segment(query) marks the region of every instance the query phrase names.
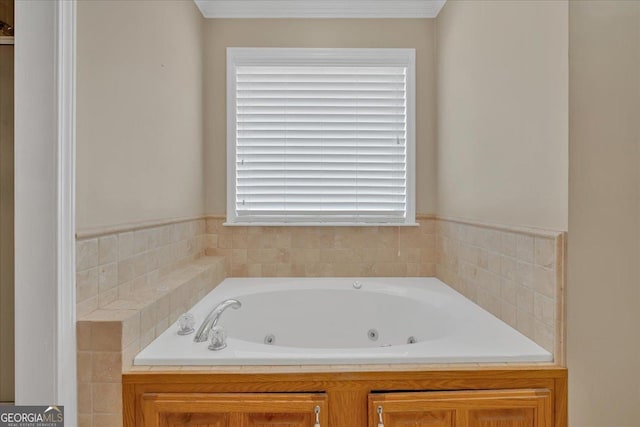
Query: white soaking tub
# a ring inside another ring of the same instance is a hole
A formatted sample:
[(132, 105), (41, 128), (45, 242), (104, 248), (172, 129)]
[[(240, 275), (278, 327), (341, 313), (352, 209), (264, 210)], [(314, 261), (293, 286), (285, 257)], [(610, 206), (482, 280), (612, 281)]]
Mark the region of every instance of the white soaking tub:
[(135, 358), (134, 365), (292, 365), (335, 364), (442, 363), (504, 362), (552, 362), (552, 354), (437, 279), (429, 278), (227, 278), (189, 311), (195, 316), (196, 330), (210, 311), (223, 300), (235, 299), (243, 303), (239, 309), (228, 308), (222, 315), (218, 324), (227, 331), (227, 347), (218, 351), (208, 350), (208, 342), (194, 342), (194, 334), (179, 335), (177, 322), (141, 351)]

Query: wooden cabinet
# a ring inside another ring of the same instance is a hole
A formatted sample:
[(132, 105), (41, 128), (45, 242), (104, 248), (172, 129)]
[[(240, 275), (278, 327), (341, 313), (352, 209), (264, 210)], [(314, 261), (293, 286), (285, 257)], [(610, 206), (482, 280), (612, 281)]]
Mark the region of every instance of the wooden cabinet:
[(316, 413), (321, 426), (327, 426), (327, 395), (311, 393), (300, 394), (280, 393), (275, 394), (261, 393), (210, 394), (204, 393), (148, 393), (143, 395), (141, 403), (144, 427), (309, 427), (313, 427), (316, 421)]
[(320, 427), (378, 427), (379, 419), (376, 408), (381, 407), (384, 427), (567, 427), (567, 372), (565, 368), (550, 366), (506, 366), (502, 368), (463, 367), (415, 370), (323, 372), (277, 372), (274, 367), (268, 372), (242, 372), (170, 371), (126, 373), (123, 377), (123, 427), (315, 427), (315, 407), (319, 408)]
[(378, 427), (380, 423), (387, 427), (552, 427), (552, 402), (550, 389), (524, 389), (522, 390), (461, 391), (441, 392), (378, 393), (369, 395), (369, 427)]

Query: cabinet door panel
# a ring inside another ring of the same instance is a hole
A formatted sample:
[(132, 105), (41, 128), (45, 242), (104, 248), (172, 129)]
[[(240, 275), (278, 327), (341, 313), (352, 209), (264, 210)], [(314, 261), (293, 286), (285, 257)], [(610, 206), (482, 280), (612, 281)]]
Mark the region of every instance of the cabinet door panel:
[(150, 393), (142, 395), (142, 405), (143, 427), (312, 427), (315, 421), (315, 408), (320, 407), (319, 419), (323, 427), (328, 425), (327, 402), (326, 395), (317, 393), (301, 394), (253, 394), (249, 393), (227, 394), (181, 393)]
[(454, 411), (429, 411), (427, 412), (395, 413), (389, 414), (385, 423), (385, 427), (454, 427)]
[(247, 414), (245, 417), (245, 422), (242, 426), (251, 427), (309, 427), (313, 426), (315, 420), (315, 416), (311, 414)]
[(501, 409), (495, 409), (473, 410), (469, 410), (469, 427), (536, 427), (536, 411), (532, 408), (505, 408)]
[(163, 414), (159, 418), (159, 423), (160, 427), (230, 427), (230, 418), (229, 414), (219, 414), (177, 413), (179, 414), (170, 413), (168, 414)]
[[(412, 426), (419, 427), (443, 426), (460, 427), (552, 427), (551, 391), (544, 389), (527, 389), (523, 390), (452, 391), (448, 392), (417, 392), (370, 394), (369, 399), (369, 427), (378, 427), (377, 407), (382, 407), (384, 427)], [(421, 418), (426, 415), (432, 418), (421, 422)], [(448, 417), (440, 416), (449, 413)]]

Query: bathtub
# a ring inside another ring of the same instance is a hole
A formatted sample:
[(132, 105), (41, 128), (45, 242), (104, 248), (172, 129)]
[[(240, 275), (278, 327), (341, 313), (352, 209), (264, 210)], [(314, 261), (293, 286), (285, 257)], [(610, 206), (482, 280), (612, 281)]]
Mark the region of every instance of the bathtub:
[(179, 335), (177, 321), (135, 357), (134, 365), (284, 365), (511, 362), (551, 362), (553, 358), (551, 353), (435, 278), (227, 278), (190, 310), (196, 320), (196, 329), (214, 306), (227, 299), (234, 298), (242, 303), (242, 308), (225, 310), (218, 323), (227, 331), (227, 347), (218, 351), (209, 351), (207, 342), (194, 343), (194, 334)]

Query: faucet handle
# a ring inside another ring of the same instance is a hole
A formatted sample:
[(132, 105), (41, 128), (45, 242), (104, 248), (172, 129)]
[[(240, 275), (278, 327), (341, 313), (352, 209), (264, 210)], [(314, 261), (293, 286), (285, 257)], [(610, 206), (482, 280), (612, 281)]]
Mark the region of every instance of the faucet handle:
[(220, 326), (216, 326), (210, 329), (209, 335), (210, 343), (208, 347), (209, 350), (216, 351), (224, 349), (227, 345), (226, 340), (227, 334), (224, 328)]
[(178, 335), (186, 335), (190, 334), (194, 332), (195, 320), (193, 314), (187, 312), (181, 315), (178, 320)]

